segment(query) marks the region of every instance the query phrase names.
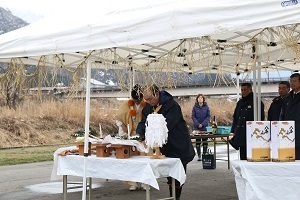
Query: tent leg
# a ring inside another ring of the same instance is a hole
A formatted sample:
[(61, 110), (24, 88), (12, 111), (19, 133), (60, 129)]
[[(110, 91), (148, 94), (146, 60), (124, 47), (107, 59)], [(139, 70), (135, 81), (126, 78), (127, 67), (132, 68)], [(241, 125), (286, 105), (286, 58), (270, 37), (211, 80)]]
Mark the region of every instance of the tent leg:
[(228, 165), (228, 169), (230, 169), (230, 158), (229, 145), (229, 136), (227, 136), (227, 142), (226, 140), (227, 146), (227, 155)]
[(172, 196), (174, 199), (175, 200), (176, 198), (176, 193), (175, 180), (176, 179), (172, 178)]
[(64, 200), (67, 200), (67, 175), (63, 175), (63, 192)]
[(87, 171), (88, 153), (88, 149), (89, 135), (89, 131), (90, 113), (90, 90), (91, 72), (91, 61), (89, 58), (87, 61), (87, 66), (86, 85), (86, 99), (85, 118), (85, 123), (84, 148), (84, 160), (83, 179), (83, 185), (82, 196), (82, 200), (86, 200), (87, 178)]
[(146, 200), (150, 200), (150, 188), (148, 184), (145, 184), (146, 188)]
[(92, 178), (91, 177), (87, 178), (89, 179), (88, 183), (89, 181), (89, 200), (91, 200), (91, 196), (92, 184)]

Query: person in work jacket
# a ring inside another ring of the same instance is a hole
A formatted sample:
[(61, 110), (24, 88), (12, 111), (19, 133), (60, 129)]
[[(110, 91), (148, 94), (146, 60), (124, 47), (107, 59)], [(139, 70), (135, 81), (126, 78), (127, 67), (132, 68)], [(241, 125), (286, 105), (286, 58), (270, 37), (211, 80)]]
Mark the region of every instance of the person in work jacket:
[[(231, 131), (234, 135), (232, 139), (228, 142), (237, 150), (239, 150), (240, 156), (240, 160), (247, 160), (246, 138), (246, 121), (254, 121), (253, 97), (252, 86), (250, 83), (242, 83), (241, 88), (242, 98), (237, 102), (236, 107), (234, 111), (232, 124)], [(263, 121), (265, 117), (264, 112), (264, 105), (262, 101), (261, 104), (261, 121)]]

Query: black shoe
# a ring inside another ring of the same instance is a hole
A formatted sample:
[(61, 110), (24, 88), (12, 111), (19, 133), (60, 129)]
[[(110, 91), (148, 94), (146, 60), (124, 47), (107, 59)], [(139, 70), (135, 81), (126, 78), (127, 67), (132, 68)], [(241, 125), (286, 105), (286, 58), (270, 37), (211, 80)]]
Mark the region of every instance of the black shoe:
[(202, 159), (200, 158), (198, 158), (197, 161), (202, 161)]

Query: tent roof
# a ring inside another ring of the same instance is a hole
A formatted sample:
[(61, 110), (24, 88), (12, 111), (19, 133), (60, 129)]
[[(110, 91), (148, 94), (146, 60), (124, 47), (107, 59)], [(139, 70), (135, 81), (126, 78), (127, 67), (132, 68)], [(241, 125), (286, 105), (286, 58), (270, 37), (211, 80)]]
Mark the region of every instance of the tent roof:
[[(126, 5), (118, 5), (117, 1), (112, 0), (108, 2), (88, 1), (82, 5), (80, 10), (69, 10), (65, 13), (59, 13), (54, 17), (45, 19), (25, 27), (0, 36), (0, 61), (8, 61), (12, 58), (20, 58), (24, 64), (38, 64), (42, 55), (48, 57), (42, 61), (48, 65), (62, 65), (68, 67), (75, 67), (90, 57), (94, 62), (93, 66), (118, 67), (131, 67), (141, 69), (167, 70), (190, 72), (216, 72), (235, 73), (248, 71), (259, 62), (264, 69), (284, 69), (293, 70), (298, 67), (299, 53), (298, 41), (300, 33), (300, 28), (297, 24), (300, 20), (298, 15), (300, 8), (298, 4), (294, 5), (292, 1), (283, 2), (276, 0), (261, 1), (257, 0), (246, 0), (242, 1), (224, 0), (207, 1), (201, 0), (168, 0), (164, 1), (152, 0), (128, 1)], [(284, 25), (284, 27), (275, 27)]]

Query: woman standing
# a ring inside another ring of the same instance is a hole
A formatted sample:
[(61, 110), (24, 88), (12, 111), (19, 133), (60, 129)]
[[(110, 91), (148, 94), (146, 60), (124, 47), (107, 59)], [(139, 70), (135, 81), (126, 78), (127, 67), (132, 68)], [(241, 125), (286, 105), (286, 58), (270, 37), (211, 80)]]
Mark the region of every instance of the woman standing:
[[(210, 110), (206, 102), (205, 103), (205, 98), (203, 94), (198, 94), (196, 98), (196, 101), (194, 107), (193, 105), (192, 114), (192, 118), (194, 125), (193, 129), (195, 130), (202, 131), (207, 131), (207, 127), (210, 120)], [(196, 139), (196, 148), (198, 156), (198, 161), (201, 161), (201, 139)], [(206, 139), (202, 139), (203, 144), (203, 153), (204, 155), (207, 151), (207, 146), (208, 146), (207, 142), (203, 142), (204, 141), (208, 140)]]

